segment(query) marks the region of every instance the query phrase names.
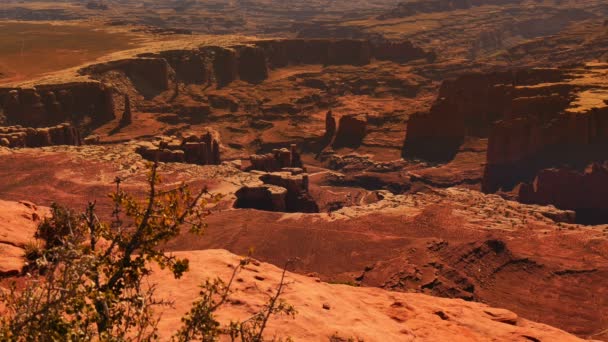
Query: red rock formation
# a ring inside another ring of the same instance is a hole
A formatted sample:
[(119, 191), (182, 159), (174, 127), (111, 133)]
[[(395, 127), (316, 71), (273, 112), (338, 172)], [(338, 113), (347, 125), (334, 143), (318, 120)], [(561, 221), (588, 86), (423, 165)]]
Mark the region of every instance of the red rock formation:
[(246, 186), (239, 189), (235, 194), (237, 198), (234, 207), (237, 208), (247, 208), (267, 211), (284, 212), (287, 210), (286, 203), (287, 193), (287, 189), (278, 186), (268, 185), (263, 185), (259, 186)]
[(333, 143), (333, 147), (337, 148), (346, 147), (352, 147), (354, 148), (360, 146), (367, 132), (367, 118), (363, 115), (351, 114), (353, 115), (345, 115), (340, 118), (339, 125)]
[(347, 65), (364, 65), (369, 63), (371, 59), (371, 47), (369, 41), (346, 39), (337, 40), (325, 39), (286, 39), (284, 40), (267, 40), (254, 42), (256, 45), (261, 47), (266, 53), (270, 66), (274, 68), (284, 67), (291, 64), (295, 65), (300, 64)]
[(188, 84), (205, 84), (209, 82), (211, 78), (210, 64), (206, 55), (198, 50), (170, 50), (168, 51), (164, 51), (159, 54), (160, 57), (164, 58), (175, 72), (175, 76), (178, 81)]
[(259, 155), (250, 155), (251, 170), (256, 170), (270, 172), (279, 171), (286, 168), (303, 168), (300, 156), (296, 149), (296, 145), (291, 145), (289, 150), (285, 148), (279, 149), (275, 149), (271, 153)]
[(237, 48), (237, 67), (239, 79), (251, 83), (258, 83), (264, 80), (268, 77), (268, 71), (266, 55), (263, 49), (253, 46), (242, 46)]
[(314, 213), (319, 212), (319, 208), (316, 202), (309, 194), (309, 174), (296, 172), (296, 174), (289, 172), (281, 172), (269, 173), (261, 176), (260, 179), (266, 184), (277, 186), (287, 190), (286, 198), (285, 211), (290, 212), (295, 212)]
[(492, 5), (518, 4), (523, 2), (523, 0), (414, 0), (410, 1), (403, 1), (393, 10), (377, 17), (382, 20), (407, 17), (422, 13), (430, 13), (443, 12), (462, 9), (468, 9), (475, 6)]
[(12, 91), (9, 96), (8, 102), (5, 106), (7, 109), (6, 113), (9, 120), (9, 122), (20, 123), (26, 124), (32, 126), (39, 126), (45, 124), (48, 120), (45, 114), (45, 107), (40, 96), (36, 90), (31, 88), (29, 89), (21, 89), (18, 91)]
[(169, 73), (170, 67), (166, 59), (162, 58), (146, 57), (132, 58), (112, 61), (105, 63), (97, 64), (89, 66), (80, 70), (79, 73), (90, 75), (94, 77), (98, 77), (111, 71), (119, 71), (124, 73), (131, 81), (140, 93), (147, 98), (151, 98), (160, 92), (168, 90), (170, 86), (169, 81)]
[(111, 89), (98, 82), (77, 82), (73, 83), (42, 85), (27, 89), (12, 89), (4, 97), (4, 102), (2, 106), (9, 123), (25, 126), (34, 127), (56, 124), (69, 120), (81, 120), (88, 116), (94, 123), (101, 123), (106, 122), (114, 118), (114, 108)]
[(330, 41), (328, 45), (327, 60), (325, 64), (332, 65), (362, 65), (369, 64), (372, 56), (371, 51), (371, 47), (368, 41), (354, 40), (343, 40)]
[(214, 78), (219, 88), (227, 85), (238, 79), (238, 71), (236, 50), (217, 47), (206, 47), (203, 51), (212, 55), (212, 65)]
[(13, 148), (32, 147), (40, 147), (58, 145), (81, 145), (82, 142), (79, 131), (73, 126), (69, 124), (59, 124), (61, 125), (43, 128), (26, 128), (19, 126), (0, 127), (0, 146), (4, 146)]
[(216, 165), (221, 163), (219, 134), (214, 131), (209, 131), (203, 134), (192, 134), (184, 135), (181, 139), (168, 137), (158, 137), (156, 142), (152, 143), (142, 143), (136, 150), (144, 159), (162, 162), (183, 162), (202, 165)]
[(300, 172), (302, 170), (293, 170), (293, 172), (288, 171), (282, 172), (274, 172), (262, 174), (259, 179), (265, 184), (258, 186), (246, 186), (240, 189), (236, 193), (237, 200), (234, 205), (237, 208), (249, 208), (268, 211), (287, 212), (295, 212), (314, 213), (319, 212), (319, 207), (309, 193), (309, 181), (308, 174)]
[(442, 83), (437, 101), (428, 113), (418, 113), (411, 116), (408, 122), (407, 133), (403, 153), (404, 157), (416, 157), (434, 160), (448, 160), (452, 158), (466, 136), (487, 137), (494, 122), (504, 119), (511, 119), (532, 115), (547, 119), (554, 117), (567, 107), (572, 99), (566, 94), (574, 88), (570, 85), (548, 85), (544, 87), (524, 87), (541, 82), (555, 82), (564, 78), (564, 71), (557, 69), (532, 69), (486, 74), (475, 74), (465, 75), (453, 80), (447, 80)]
[(124, 94), (124, 110), (121, 119), (120, 124), (121, 126), (125, 126), (131, 124), (132, 122), (131, 102), (129, 97), (128, 94)]
[(461, 144), (465, 136), (469, 135), (484, 136), (488, 128), (493, 121), (503, 117), (509, 109), (513, 90), (511, 75), (503, 74), (472, 74), (463, 76), (454, 80), (447, 80), (442, 83), (437, 100), (428, 113), (418, 113), (411, 116), (408, 121), (407, 132), (404, 148), (404, 157), (418, 157), (435, 160), (451, 159), (457, 149)]
[(436, 59), (436, 55), (432, 52), (428, 52), (416, 46), (409, 41), (405, 40), (398, 41), (383, 40), (372, 42), (372, 56), (378, 60), (386, 60), (398, 62), (405, 62), (418, 59), (426, 59), (429, 61), (433, 61)]
[(484, 173), (483, 190), (487, 192), (493, 192), (503, 187), (510, 188), (522, 181), (531, 181), (538, 171), (544, 168), (557, 167), (567, 164), (579, 167), (583, 167), (592, 162), (608, 160), (608, 155), (605, 151), (605, 147), (608, 142), (608, 107), (600, 109), (595, 108), (583, 113), (563, 113), (555, 117), (539, 116), (531, 116), (505, 120), (497, 122), (494, 126), (488, 142), (487, 166)]
[(256, 41), (228, 47), (210, 46), (189, 50), (170, 50), (157, 53), (140, 54), (138, 57), (98, 64), (81, 69), (80, 73), (96, 77), (111, 71), (120, 71), (130, 78), (139, 92), (149, 99), (160, 92), (169, 88), (169, 79), (174, 75), (176, 81), (188, 84), (207, 84), (213, 82), (221, 88), (236, 80), (240, 80), (251, 83), (258, 83), (268, 78), (268, 68), (278, 68), (290, 65), (307, 64), (338, 65), (365, 65), (370, 63), (373, 57), (382, 60), (404, 61), (428, 57), (429, 54), (406, 41), (391, 42), (387, 41), (379, 41), (372, 43), (366, 40), (348, 39), (281, 39)]
[[(402, 341), (415, 340), (419, 342), (442, 341), (543, 341), (577, 342), (582, 340), (552, 327), (528, 321), (511, 311), (473, 302), (363, 287), (323, 283), (315, 276), (287, 272), (285, 290), (281, 298), (298, 309), (298, 314), (293, 317), (282, 315), (273, 316), (267, 331), (267, 336), (288, 336), (298, 341), (346, 341), (350, 340), (371, 341)], [(233, 268), (226, 265), (238, 265), (241, 257), (222, 250), (190, 250), (183, 252), (174, 252), (177, 257), (190, 259), (191, 269), (187, 276), (177, 280), (169, 272), (160, 270), (152, 272), (152, 282), (158, 285), (158, 297), (175, 299), (175, 305), (165, 309), (159, 323), (159, 335), (161, 340), (170, 340), (179, 321), (190, 309), (192, 298), (199, 296), (201, 279), (215, 278), (230, 279)], [(230, 300), (218, 313), (218, 319), (224, 326), (236, 317), (248, 317), (250, 308), (263, 306), (267, 299), (266, 291), (251, 291), (257, 288), (277, 288), (283, 273), (281, 268), (265, 263), (252, 262), (233, 284)], [(276, 260), (283, 258), (294, 250), (299, 251), (303, 249), (301, 242), (292, 248), (279, 245), (283, 250)], [(327, 245), (335, 259), (345, 254), (335, 246)], [(267, 250), (279, 244), (276, 240), (268, 241), (257, 249)], [(285, 225), (286, 231), (281, 235), (293, 235), (295, 228)], [(326, 248), (306, 249), (317, 255)], [(274, 233), (277, 228), (273, 227), (265, 232), (264, 237)], [(297, 232), (300, 239), (309, 236)], [(321, 239), (318, 234), (310, 240)], [(365, 310), (361, 310), (361, 303), (365, 303)], [(346, 240), (342, 234), (336, 235)]]
[(326, 146), (330, 144), (336, 133), (337, 125), (335, 117), (334, 118), (333, 113), (330, 109), (326, 114), (325, 134), (323, 139)]
[(3, 237), (0, 243), (0, 277), (15, 276), (23, 273), (26, 264), (24, 256), (28, 245), (34, 241), (34, 236), (41, 221), (49, 212), (48, 208), (37, 207), (36, 205), (28, 201), (13, 202), (0, 200), (0, 233)]
[(565, 169), (546, 169), (539, 172), (533, 183), (524, 184), (520, 187), (519, 200), (524, 203), (545, 204), (552, 204), (562, 209), (574, 210), (577, 214), (577, 221), (583, 223), (604, 223), (608, 218), (608, 184), (608, 169), (605, 165), (593, 164), (583, 172)]

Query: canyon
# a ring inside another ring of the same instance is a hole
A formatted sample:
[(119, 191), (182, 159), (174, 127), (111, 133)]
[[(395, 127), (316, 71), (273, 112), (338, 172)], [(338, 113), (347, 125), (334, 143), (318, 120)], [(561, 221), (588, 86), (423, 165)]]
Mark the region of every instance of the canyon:
[[(117, 178), (132, 196), (144, 196), (150, 163), (158, 163), (163, 186), (187, 185), (218, 196), (206, 206), (208, 227), (202, 237), (184, 231), (162, 248), (191, 260), (191, 270), (180, 282), (158, 269), (151, 275), (162, 295), (176, 300), (159, 321), (161, 338), (168, 338), (196, 295), (201, 278), (226, 276), (239, 257), (251, 253), (256, 260), (235, 287), (235, 299), (219, 316), (225, 322), (259, 308), (265, 296), (250, 289), (275, 287), (286, 260), (297, 260), (289, 270), (286, 298), (299, 312), (295, 319), (279, 317), (269, 325), (270, 333), (311, 341), (491, 340), (506, 341), (608, 340), (608, 303), (604, 284), (608, 276), (608, 108), (608, 5), (603, 1), (454, 0), (412, 1), (147, 1), (144, 7), (129, 1), (8, 1), (0, 14), (8, 41), (27, 32), (40, 41), (71, 32), (78, 42), (64, 48), (85, 55), (38, 69), (19, 66), (13, 45), (0, 59), (0, 280), (22, 279), (28, 269), (22, 257), (48, 207), (57, 202), (80, 211), (91, 201), (96, 203), (100, 216), (110, 217), (114, 208), (107, 200)], [(51, 43), (22, 49), (27, 59), (55, 51)], [(92, 47), (83, 43), (102, 37), (119, 43)]]

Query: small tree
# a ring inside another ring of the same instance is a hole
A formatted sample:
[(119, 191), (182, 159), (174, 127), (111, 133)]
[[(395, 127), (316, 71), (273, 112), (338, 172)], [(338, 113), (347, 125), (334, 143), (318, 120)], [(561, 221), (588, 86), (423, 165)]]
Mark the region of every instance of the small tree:
[[(0, 301), (3, 307), (0, 322), (0, 341), (53, 341), (62, 340), (143, 341), (156, 340), (158, 319), (153, 310), (154, 306), (171, 304), (154, 296), (154, 286), (146, 282), (154, 264), (169, 270), (179, 279), (188, 269), (188, 260), (166, 254), (162, 246), (186, 228), (195, 233), (202, 233), (206, 227), (203, 219), (210, 213), (205, 208), (209, 202), (217, 201), (219, 197), (210, 195), (205, 189), (193, 194), (187, 185), (169, 189), (159, 189), (161, 182), (156, 163), (151, 166), (148, 181), (149, 189), (145, 200), (139, 201), (121, 190), (121, 179), (115, 179), (116, 189), (110, 197), (115, 207), (108, 224), (97, 217), (95, 203), (89, 203), (84, 214), (76, 215), (71, 211), (56, 205), (51, 208), (51, 217), (44, 220), (38, 228), (36, 235), (45, 245), (39, 250), (28, 251), (27, 280), (25, 286), (17, 287), (14, 282), (9, 289), (0, 291)], [(223, 299), (208, 308), (208, 325), (196, 325), (197, 336), (208, 336), (213, 340), (223, 332), (218, 322), (213, 319), (213, 313), (227, 298), (232, 280), (226, 285), (219, 280), (204, 284), (199, 303), (207, 302), (221, 290)], [(187, 331), (186, 325), (195, 324), (184, 319), (185, 327), (180, 331)], [(191, 340), (190, 335), (182, 335), (181, 341)], [(197, 310), (196, 304), (192, 312)]]
[(286, 263), (277, 289), (261, 310), (249, 318), (241, 322), (232, 321), (228, 327), (221, 329), (220, 323), (214, 317), (215, 312), (228, 300), (231, 293), (231, 285), (242, 268), (249, 264), (250, 259), (243, 259), (234, 270), (228, 283), (218, 278), (212, 281), (208, 280), (201, 286), (200, 297), (193, 305), (191, 310), (182, 320), (183, 326), (173, 337), (174, 341), (184, 342), (193, 340), (202, 341), (214, 341), (222, 333), (229, 335), (232, 341), (251, 342), (262, 342), (264, 332), (271, 315), (283, 314), (294, 317), (296, 313), (295, 309), (280, 298), (285, 285), (285, 274), (290, 262)]

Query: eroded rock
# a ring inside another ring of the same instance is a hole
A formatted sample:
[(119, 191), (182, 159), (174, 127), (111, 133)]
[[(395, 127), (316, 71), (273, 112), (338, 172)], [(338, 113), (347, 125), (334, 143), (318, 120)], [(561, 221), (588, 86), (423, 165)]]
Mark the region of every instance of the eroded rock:
[(180, 138), (174, 137), (157, 137), (156, 141), (152, 142), (144, 142), (140, 143), (136, 150), (144, 159), (162, 162), (183, 162), (202, 165), (217, 165), (221, 164), (219, 134), (214, 131), (210, 130), (202, 134), (188, 134), (184, 135)]

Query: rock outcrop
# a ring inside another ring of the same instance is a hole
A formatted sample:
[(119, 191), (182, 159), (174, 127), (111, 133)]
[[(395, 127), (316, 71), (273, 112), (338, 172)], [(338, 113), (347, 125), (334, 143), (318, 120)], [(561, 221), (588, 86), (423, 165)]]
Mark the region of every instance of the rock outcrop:
[(270, 40), (256, 41), (255, 44), (263, 49), (267, 56), (270, 67), (275, 68), (285, 67), (289, 65), (308, 64), (337, 65), (363, 65), (368, 64), (371, 60), (371, 47), (369, 41), (346, 39), (339, 40), (325, 39), (282, 39), (278, 40)]
[[(341, 116), (335, 137), (332, 146), (336, 148), (347, 147), (355, 148), (361, 145), (367, 132), (367, 119), (365, 115), (350, 114)], [(330, 131), (331, 127), (326, 127), (326, 132)]]
[(13, 148), (36, 147), (40, 147), (58, 145), (81, 145), (82, 141), (78, 129), (67, 123), (54, 126), (42, 128), (37, 128), (14, 126), (0, 127), (0, 146)]
[(0, 97), (4, 101), (0, 104), (10, 124), (32, 127), (38, 127), (56, 124), (69, 120), (74, 121), (82, 120), (87, 117), (94, 123), (104, 123), (114, 118), (114, 105), (112, 95), (112, 89), (99, 82), (88, 81), (62, 84), (56, 84), (40, 85), (33, 88), (21, 88), (0, 90), (4, 95)]
[(367, 133), (368, 119), (366, 114), (349, 114), (353, 111), (350, 108), (345, 110), (340, 110), (338, 114), (334, 114), (334, 111), (331, 110), (326, 113), (325, 126), (325, 133), (321, 142), (322, 146), (329, 146), (333, 148), (344, 148), (342, 147), (356, 148), (360, 146)]
[(132, 123), (132, 118), (131, 103), (130, 98), (127, 93), (124, 96), (124, 108), (121, 119), (120, 124), (121, 126), (125, 126), (128, 125)]
[(519, 189), (519, 200), (524, 203), (537, 204), (552, 204), (559, 208), (574, 210), (576, 214), (576, 222), (590, 224), (604, 223), (608, 221), (608, 186), (608, 169), (606, 165), (592, 164), (587, 170), (580, 172), (576, 170), (560, 169), (547, 169), (540, 171), (533, 182), (524, 184)]
[(211, 71), (209, 65), (209, 61), (207, 56), (199, 50), (171, 50), (162, 52), (157, 56), (164, 58), (174, 71), (176, 79), (177, 80), (186, 84), (205, 84), (211, 81)]
[(399, 40), (395, 41), (382, 39), (383, 40), (373, 41), (371, 45), (372, 49), (372, 56), (378, 60), (385, 60), (397, 62), (405, 62), (420, 59), (425, 59), (431, 62), (435, 60), (436, 56), (434, 52), (427, 51), (414, 45), (414, 44), (406, 40)]
[(520, 4), (525, 0), (413, 0), (400, 2), (397, 7), (389, 12), (378, 16), (378, 19), (384, 20), (407, 17), (423, 13), (433, 13), (451, 11), (456, 10), (469, 9), (472, 7), (487, 5), (497, 5)]
[(285, 148), (279, 149), (275, 149), (270, 153), (258, 155), (250, 155), (251, 170), (270, 172), (280, 171), (284, 169), (295, 168), (303, 168), (303, 166), (300, 155), (297, 150), (295, 144), (290, 146), (290, 149)]
[(319, 212), (319, 207), (309, 193), (309, 176), (300, 169), (294, 168), (290, 170), (286, 169), (280, 172), (259, 173), (259, 179), (264, 184), (252, 186), (244, 186), (236, 192), (237, 199), (234, 205), (237, 208), (248, 208), (268, 211), (283, 212), (294, 212), (315, 213)]
[(337, 127), (337, 123), (332, 111), (331, 110), (326, 113), (325, 126), (325, 134), (323, 139), (325, 144), (325, 145), (329, 145), (333, 139), (336, 133)]
[(152, 161), (189, 163), (203, 165), (217, 165), (221, 163), (219, 133), (210, 130), (203, 134), (191, 134), (185, 135), (180, 138), (174, 137), (157, 137), (156, 142), (148, 142), (140, 143), (136, 150), (143, 158)]
[(367, 65), (374, 59), (401, 62), (424, 58), (434, 59), (433, 54), (415, 46), (411, 42), (404, 40), (386, 40), (382, 39), (373, 41), (360, 39), (284, 39), (280, 40), (266, 40), (254, 42), (256, 45), (262, 47), (266, 53), (270, 68), (278, 68), (290, 65), (307, 64), (340, 65)]
[(80, 70), (80, 74), (89, 75), (97, 79), (103, 79), (108, 73), (119, 72), (129, 79), (139, 93), (147, 99), (153, 98), (161, 92), (169, 89), (172, 81), (188, 84), (214, 84), (220, 88), (224, 87), (237, 80), (257, 84), (267, 79), (270, 70), (293, 65), (310, 64), (333, 65), (352, 65), (359, 66), (368, 64), (374, 59), (401, 62), (423, 58), (433, 58), (431, 54), (415, 46), (408, 41), (396, 41), (380, 40), (374, 41), (355, 39), (276, 39), (272, 40), (258, 40), (230, 46), (205, 46), (193, 49), (173, 50), (141, 54), (136, 57), (91, 65)]
[(91, 65), (78, 71), (84, 75), (89, 75), (95, 78), (100, 78), (105, 74), (112, 72), (120, 72), (130, 79), (136, 90), (146, 98), (151, 98), (160, 92), (168, 90), (170, 86), (169, 80), (170, 78), (170, 67), (166, 59), (162, 58), (146, 57), (141, 57), (137, 58), (129, 58)]
[(483, 175), (482, 191), (490, 193), (502, 190), (509, 191), (521, 182), (532, 182), (542, 169), (569, 167), (580, 171), (593, 162), (602, 162), (608, 160), (608, 106), (602, 100), (608, 90), (608, 84), (603, 76), (608, 68), (605, 64), (598, 63), (557, 68), (513, 70), (515, 71), (465, 75), (443, 83), (437, 100), (428, 113), (419, 113), (409, 118), (403, 156), (439, 161), (452, 161), (466, 137), (488, 138), (486, 163)]
[[(376, 341), (529, 341), (556, 341), (573, 342), (582, 340), (565, 332), (549, 326), (529, 321), (508, 310), (491, 307), (485, 304), (452, 299), (438, 298), (420, 294), (406, 293), (320, 282), (318, 278), (287, 272), (285, 279), (285, 291), (281, 298), (296, 308), (299, 313), (294, 317), (283, 315), (273, 317), (268, 327), (268, 336), (288, 336), (299, 341), (344, 341), (353, 340)], [(157, 284), (158, 296), (174, 299), (176, 305), (166, 309), (159, 322), (159, 334), (161, 339), (170, 339), (184, 314), (190, 309), (191, 302), (199, 293), (200, 279), (218, 277), (228, 280), (234, 268), (228, 265), (238, 265), (241, 258), (224, 250), (205, 250), (201, 251), (175, 252), (177, 257), (190, 259), (191, 269), (183, 279), (176, 280), (168, 271), (153, 271), (152, 281)], [(265, 291), (251, 291), (256, 288), (277, 288), (283, 274), (279, 267), (255, 261), (238, 274), (239, 280), (234, 282), (230, 299), (218, 312), (219, 321), (226, 324), (236, 317), (248, 317), (250, 307), (260, 307), (268, 300)], [(361, 310), (361, 303), (365, 303), (365, 310)]]
[(485, 74), (481, 73), (465, 75), (453, 80), (447, 80), (442, 83), (437, 100), (428, 113), (418, 113), (411, 116), (408, 122), (407, 132), (403, 153), (404, 157), (413, 157), (432, 160), (448, 160), (452, 158), (466, 136), (488, 137), (494, 122), (507, 118), (516, 118), (530, 114), (548, 118), (556, 115), (568, 105), (571, 99), (567, 96), (574, 87), (568, 84), (557, 84), (544, 88), (532, 87), (531, 85), (544, 82), (557, 82), (565, 78), (565, 71), (558, 69), (532, 69)]
[(243, 46), (241, 47), (237, 47), (237, 69), (240, 80), (251, 83), (258, 83), (268, 78), (268, 74), (267, 57), (264, 51), (260, 48), (256, 46)]
[(34, 242), (34, 237), (37, 227), (48, 213), (48, 208), (39, 207), (32, 203), (27, 201), (22, 201), (16, 202), (0, 200), (0, 236), (2, 237), (0, 241), (0, 278), (11, 276), (15, 276), (21, 274), (25, 265), (25, 261), (24, 256), (27, 245)]
[(287, 189), (278, 186), (268, 185), (261, 185), (257, 186), (247, 186), (243, 187), (236, 192), (237, 199), (235, 203), (235, 208), (247, 208), (268, 211), (283, 212), (287, 211), (286, 201), (287, 195)]

